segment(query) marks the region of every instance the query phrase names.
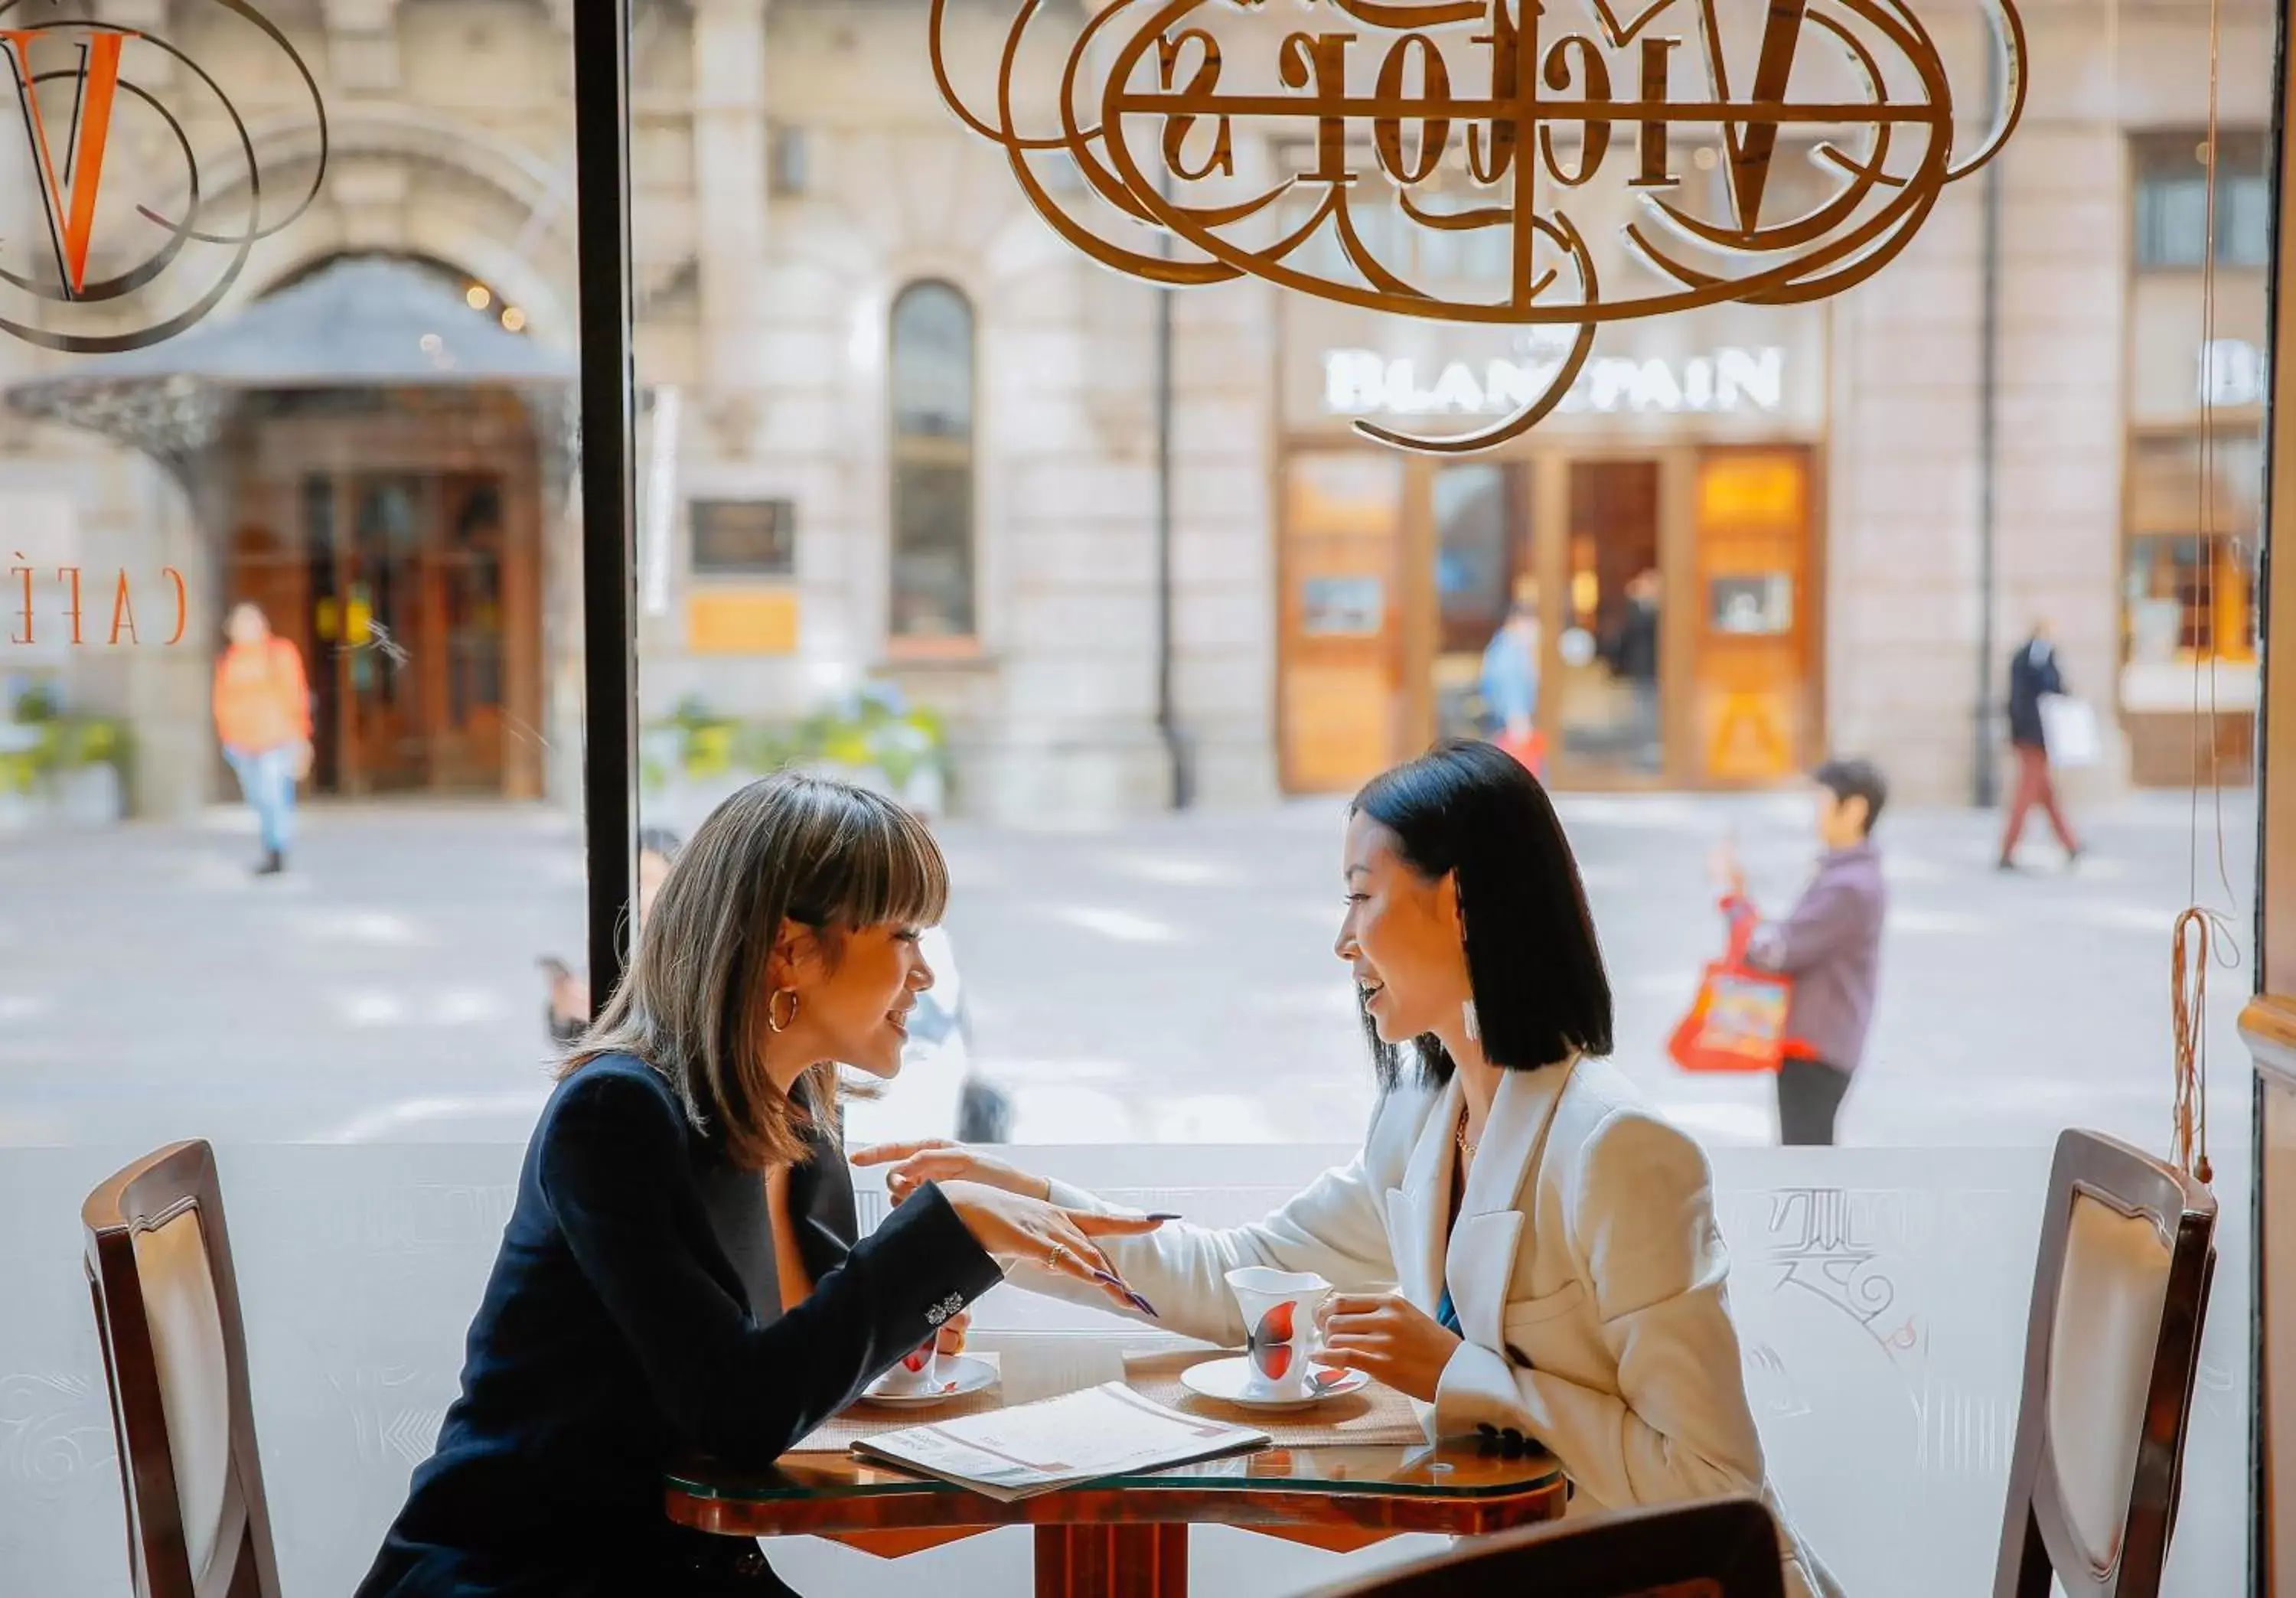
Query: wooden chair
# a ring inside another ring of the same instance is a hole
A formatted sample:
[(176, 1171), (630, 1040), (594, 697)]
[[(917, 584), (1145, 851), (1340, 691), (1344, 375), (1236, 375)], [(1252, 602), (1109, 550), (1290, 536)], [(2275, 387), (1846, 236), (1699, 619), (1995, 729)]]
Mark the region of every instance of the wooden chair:
[(280, 1588), (254, 1430), (242, 1316), (213, 1151), (204, 1141), (173, 1143), (116, 1174), (90, 1194), (83, 1208), (86, 1268), (111, 1392), (125, 1495), (133, 1587), (139, 1598), (278, 1598)]
[(2069, 1128), (2057, 1141), (2030, 1306), (2024, 1376), (1994, 1598), (2048, 1598), (2053, 1575), (2069, 1598), (2153, 1598), (2160, 1589), (2180, 1488), (2182, 1456), (2215, 1258), (2211, 1241), (2218, 1210), (2211, 1193), (2177, 1170), (2110, 1136)]
[(1762, 1504), (1750, 1497), (1728, 1497), (1681, 1505), (1635, 1510), (1572, 1520), (1479, 1539), (1454, 1552), (1322, 1591), (1315, 1598), (1783, 1598), (1782, 1545), (1777, 1525)]

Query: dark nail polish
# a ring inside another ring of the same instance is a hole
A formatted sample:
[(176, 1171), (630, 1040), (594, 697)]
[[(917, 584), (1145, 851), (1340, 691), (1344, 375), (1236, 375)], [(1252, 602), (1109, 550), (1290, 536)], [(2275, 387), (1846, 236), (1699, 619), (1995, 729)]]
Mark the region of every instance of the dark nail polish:
[(1177, 1212), (1155, 1212), (1146, 1216), (1146, 1220), (1161, 1222), (1180, 1220), (1184, 1217)]
[(1161, 1318), (1152, 1305), (1136, 1291), (1126, 1289), (1127, 1296), (1133, 1306), (1152, 1318)]

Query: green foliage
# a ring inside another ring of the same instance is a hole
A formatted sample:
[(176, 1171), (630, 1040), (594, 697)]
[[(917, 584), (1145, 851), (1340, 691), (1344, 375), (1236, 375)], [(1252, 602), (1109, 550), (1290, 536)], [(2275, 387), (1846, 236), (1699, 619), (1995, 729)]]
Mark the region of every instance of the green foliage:
[(763, 774), (793, 766), (824, 766), (880, 772), (893, 787), (904, 788), (922, 771), (936, 770), (947, 776), (947, 732), (939, 717), (929, 709), (911, 705), (890, 685), (871, 684), (793, 722), (742, 719), (715, 712), (697, 695), (681, 701), (669, 717), (646, 729), (652, 753), (642, 762), (642, 779), (650, 789), (665, 784), (672, 766), (689, 778), (705, 779), (735, 774)]
[(22, 689), (12, 708), (10, 720), (19, 724), (44, 723), (56, 719), (62, 713), (60, 698), (53, 684), (44, 680), (34, 680)]
[[(10, 747), (0, 752), (0, 791), (26, 794), (45, 779), (92, 766), (111, 765), (118, 772), (123, 793), (128, 790), (131, 738), (125, 724), (108, 718), (65, 715), (55, 711), (50, 701), (46, 713), (37, 717), (17, 717), (12, 725), (35, 729), (37, 736), (29, 741), (9, 739)], [(25, 748), (12, 747), (18, 742), (26, 742)]]

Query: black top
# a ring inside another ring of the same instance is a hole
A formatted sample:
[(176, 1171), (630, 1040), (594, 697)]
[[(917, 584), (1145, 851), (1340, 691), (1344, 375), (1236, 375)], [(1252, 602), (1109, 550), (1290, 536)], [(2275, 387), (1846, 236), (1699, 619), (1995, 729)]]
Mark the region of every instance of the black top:
[(717, 1138), (693, 1130), (667, 1080), (633, 1057), (614, 1054), (586, 1062), (558, 1086), (532, 1135), (499, 1255), (468, 1338), (461, 1394), (358, 1595), (362, 1598), (532, 1598), (691, 1591), (690, 1559), (725, 1544), (674, 1528), (663, 1513), (663, 1471), (673, 1452), (687, 1446), (744, 1463), (771, 1462), (1000, 1278), (938, 1189), (924, 1188), (857, 1245), (850, 1182), (841, 1157), (826, 1146), (791, 1173), (791, 1216), (815, 1291), (782, 1315), (763, 1176), (733, 1166)]
[(1658, 675), (1659, 618), (1655, 606), (1638, 599), (1628, 599), (1620, 619), (1612, 643), (1611, 665), (1618, 677), (1632, 682), (1655, 681)]
[(2043, 696), (2066, 692), (2054, 646), (2042, 639), (2033, 638), (2013, 654), (2010, 666), (2007, 710), (2011, 742), (2017, 746), (2037, 749), (2046, 748), (2040, 702)]

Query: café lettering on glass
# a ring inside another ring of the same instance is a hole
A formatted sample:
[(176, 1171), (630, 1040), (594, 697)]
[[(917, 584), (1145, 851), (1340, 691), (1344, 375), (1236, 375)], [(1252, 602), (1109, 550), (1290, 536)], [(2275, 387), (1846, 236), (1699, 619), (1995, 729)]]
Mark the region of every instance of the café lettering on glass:
[[(1469, 453), (1521, 435), (1572, 393), (1603, 324), (1718, 305), (1804, 305), (1863, 282), (1902, 252), (1949, 184), (1989, 161), (2014, 130), (2025, 95), (2023, 25), (2012, 0), (1995, 0), (1986, 16), (2004, 89), (1992, 127), (1972, 150), (1956, 150), (1955, 98), (1936, 38), (1905, 0), (1658, 0), (1623, 13), (1594, 0), (1114, 0), (1077, 31), (1060, 71), (1032, 34), (1044, 0), (1022, 0), (1008, 28), (988, 112), (955, 81), (945, 46), (946, 0), (933, 0), (931, 47), (940, 94), (968, 127), (1001, 146), (1026, 197), (1061, 237), (1111, 268), (1174, 289), (1252, 279), (1345, 306), (1453, 324), (1554, 330), (1568, 338), (1562, 358), (1503, 417), (1471, 431), (1432, 437), (1358, 418), (1356, 430), (1390, 446), (1436, 453)], [(1395, 205), (1411, 230), (1457, 235), (1494, 232), (1505, 243), (1505, 273), (1467, 294), (1414, 275), (1363, 225), (1367, 207)], [(1605, 282), (1572, 207), (1600, 173), (1622, 168), (1638, 214), (1620, 230), (1631, 270)], [(1782, 129), (1816, 135), (1809, 152), (1831, 193), (1793, 216), (1765, 205)], [(1719, 205), (1696, 204), (1678, 168), (1683, 129), (1719, 128)], [(1300, 169), (1253, 176), (1249, 135), (1301, 146)], [(1345, 270), (1316, 269), (1311, 258), (1335, 246)], [(1144, 248), (1124, 235), (1144, 225), (1160, 235)]]
[[(151, 583), (136, 589), (127, 569), (117, 569), (112, 582), (75, 565), (54, 568), (53, 586), (53, 613), (45, 619), (49, 628), (62, 627), (67, 635), (59, 641), (78, 648), (94, 643), (104, 607), (109, 606), (109, 625), (102, 642), (107, 646), (142, 644), (135, 608), (135, 594), (150, 590)], [(40, 643), (44, 618), (36, 603), (36, 582), (43, 574), (18, 552), (15, 564), (7, 569), (8, 588), (0, 592), (0, 607), (9, 611), (5, 642), (10, 646), (29, 647)], [(171, 566), (160, 568), (155, 580), (164, 594), (169, 628), (162, 642), (169, 648), (183, 643), (188, 627), (187, 589), (182, 572)]]
[[(243, 0), (202, 0), (276, 49), (308, 98), (316, 135), (297, 143), (288, 184), (266, 184), (250, 126), (223, 84), (197, 61), (159, 35), (80, 17), (57, 17), (51, 0), (0, 0), (0, 57), (6, 64), (0, 101), (10, 97), (44, 225), (20, 237), (0, 237), (0, 332), (57, 352), (96, 354), (145, 348), (186, 331), (224, 301), (258, 243), (293, 223), (320, 193), (329, 154), (326, 115), (315, 77), (284, 33)], [(121, 150), (154, 133), (166, 158), (150, 167), (122, 157)], [(20, 166), (11, 152), (0, 152), (0, 179)], [(137, 70), (165, 61), (166, 71)]]

